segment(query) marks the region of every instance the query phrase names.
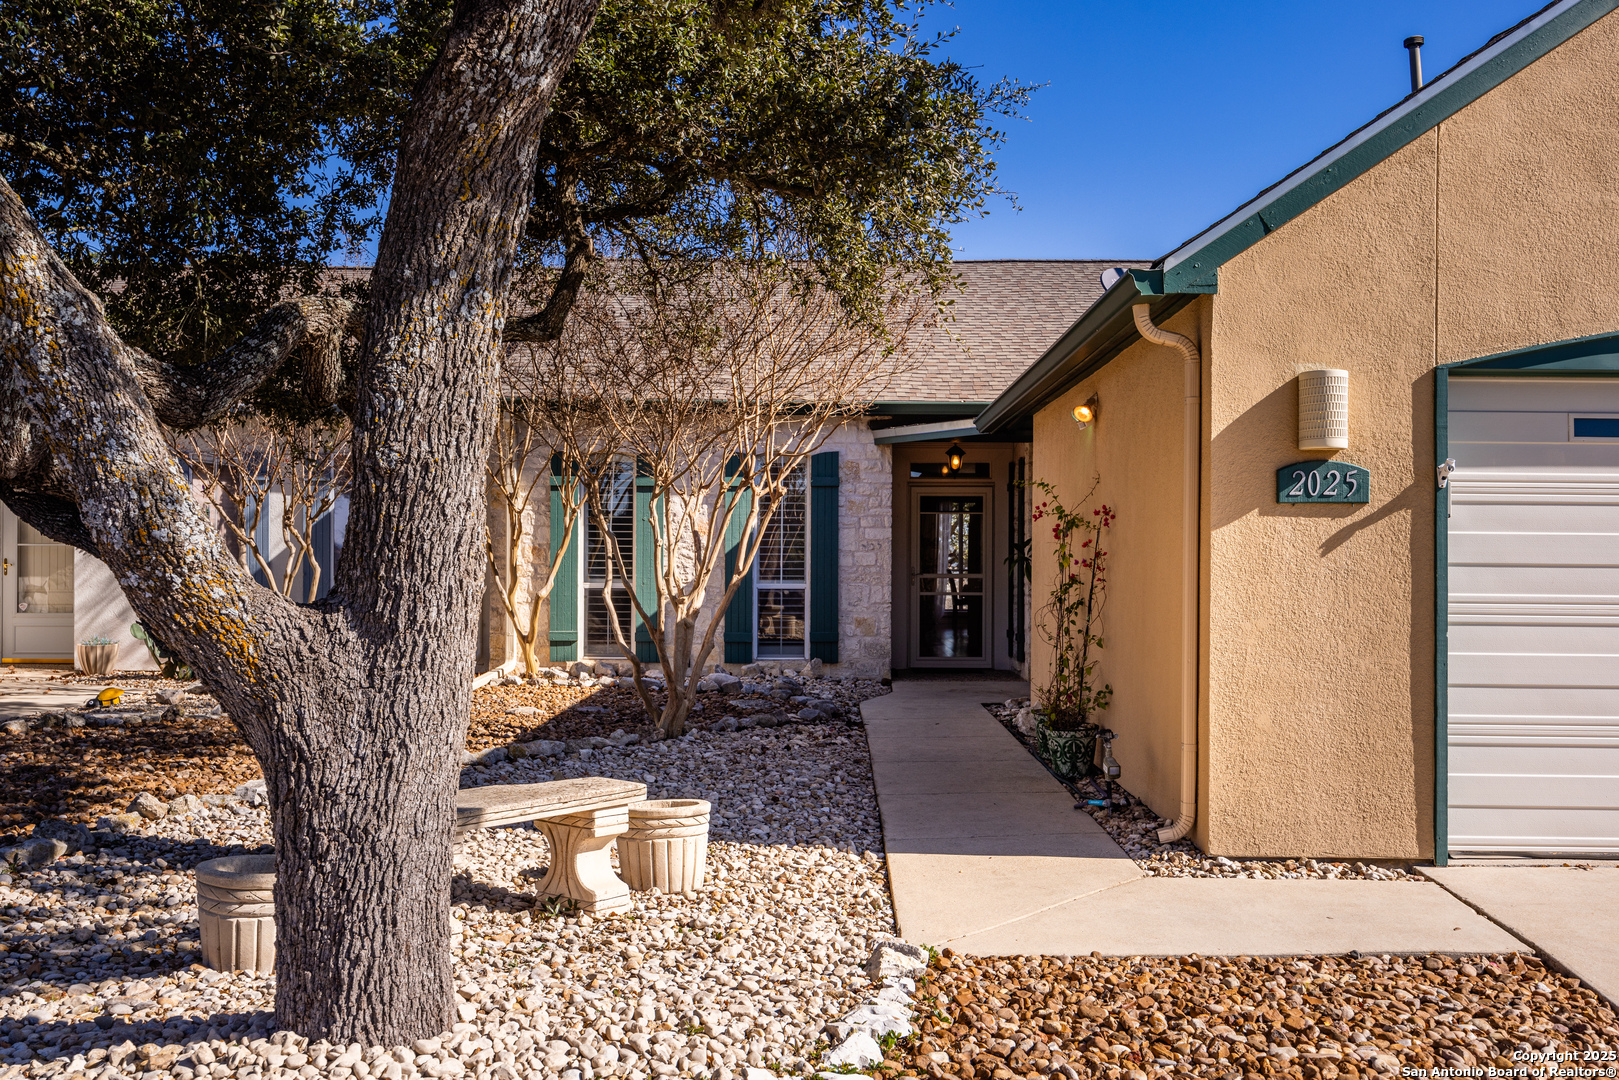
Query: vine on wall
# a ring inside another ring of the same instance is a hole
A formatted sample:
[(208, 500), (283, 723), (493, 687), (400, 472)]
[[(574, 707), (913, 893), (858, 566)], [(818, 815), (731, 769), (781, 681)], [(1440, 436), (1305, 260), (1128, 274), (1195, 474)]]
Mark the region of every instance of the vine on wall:
[[(1053, 485), (1043, 479), (1031, 482), (1047, 496), (1031, 513), (1035, 521), (1050, 519), (1056, 550), (1056, 571), (1049, 600), (1040, 611), (1039, 632), (1054, 651), (1051, 676), (1038, 690), (1047, 728), (1054, 731), (1076, 731), (1096, 722), (1095, 715), (1108, 709), (1113, 691), (1109, 684), (1097, 684), (1095, 671), (1099, 658), (1094, 655), (1103, 648), (1101, 617), (1106, 598), (1106, 551), (1101, 548), (1103, 533), (1114, 523), (1116, 512), (1106, 504), (1090, 510), (1069, 511), (1061, 502)], [(1090, 502), (1100, 478), (1080, 502), (1082, 507)]]

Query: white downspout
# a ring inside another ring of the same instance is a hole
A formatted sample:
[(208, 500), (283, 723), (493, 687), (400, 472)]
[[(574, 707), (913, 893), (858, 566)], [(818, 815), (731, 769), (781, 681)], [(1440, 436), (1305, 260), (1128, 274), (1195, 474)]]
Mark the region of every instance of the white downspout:
[(1194, 825), (1197, 810), (1199, 665), (1200, 533), (1201, 446), (1200, 353), (1197, 344), (1183, 335), (1163, 330), (1152, 323), (1147, 302), (1132, 305), (1134, 323), (1143, 340), (1178, 349), (1184, 360), (1182, 627), (1180, 813), (1172, 825), (1158, 832), (1159, 842), (1168, 843), (1185, 837)]

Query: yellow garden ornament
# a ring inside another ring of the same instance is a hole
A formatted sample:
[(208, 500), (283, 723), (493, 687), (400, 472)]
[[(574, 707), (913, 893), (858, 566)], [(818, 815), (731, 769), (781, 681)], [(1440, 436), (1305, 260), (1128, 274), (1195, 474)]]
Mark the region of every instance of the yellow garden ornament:
[(85, 707), (92, 708), (105, 708), (118, 704), (124, 691), (120, 688), (114, 687), (108, 687), (87, 702)]

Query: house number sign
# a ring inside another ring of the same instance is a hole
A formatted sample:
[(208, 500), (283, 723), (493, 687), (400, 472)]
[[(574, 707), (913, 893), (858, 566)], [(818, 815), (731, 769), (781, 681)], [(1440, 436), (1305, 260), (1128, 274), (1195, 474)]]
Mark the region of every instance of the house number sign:
[(1278, 503), (1369, 503), (1369, 472), (1365, 468), (1341, 461), (1317, 460), (1296, 463), (1279, 469), (1276, 474)]

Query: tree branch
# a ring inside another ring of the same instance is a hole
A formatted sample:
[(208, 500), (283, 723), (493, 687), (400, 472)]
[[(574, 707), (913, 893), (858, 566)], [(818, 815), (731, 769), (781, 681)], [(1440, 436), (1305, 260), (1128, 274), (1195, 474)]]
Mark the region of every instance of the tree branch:
[(503, 343), (544, 343), (554, 341), (561, 336), (567, 317), (577, 300), (595, 254), (595, 247), (588, 227), (572, 190), (572, 182), (559, 182), (560, 217), (567, 250), (563, 269), (544, 307), (537, 313), (510, 320), (505, 324), (502, 335)]
[(180, 430), (191, 430), (219, 418), (279, 370), (288, 357), (299, 351), (303, 356), (305, 393), (311, 404), (323, 409), (339, 403), (344, 396), (341, 347), (344, 338), (358, 329), (359, 315), (351, 301), (333, 297), (306, 297), (276, 304), (236, 343), (203, 365), (177, 366), (132, 349), (137, 379), (162, 424)]
[[(258, 586), (229, 558), (215, 529), (192, 497), (137, 375), (135, 357), (108, 324), (99, 300), (81, 285), (45, 241), (12, 188), (0, 178), (0, 379), (16, 390), (11, 416), (28, 419), (26, 438), (39, 441), (55, 464), (46, 472), (42, 457), (27, 488), (8, 475), (6, 502), (43, 531), (50, 529), (105, 560), (143, 623), (164, 627), (164, 635), (210, 680), (237, 689), (265, 678), (270, 640), (264, 631), (278, 623), (273, 609), (286, 603)], [(62, 502), (70, 495), (83, 536)], [(226, 702), (234, 714), (246, 699)], [(12, 438), (24, 437), (13, 424)]]
[(94, 557), (100, 557), (99, 547), (83, 521), (76, 503), (66, 497), (21, 489), (4, 480), (0, 480), (0, 500), (18, 517), (52, 540), (72, 546)]

